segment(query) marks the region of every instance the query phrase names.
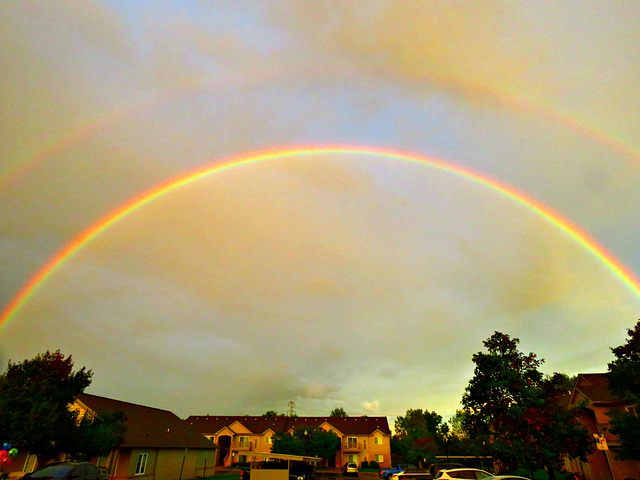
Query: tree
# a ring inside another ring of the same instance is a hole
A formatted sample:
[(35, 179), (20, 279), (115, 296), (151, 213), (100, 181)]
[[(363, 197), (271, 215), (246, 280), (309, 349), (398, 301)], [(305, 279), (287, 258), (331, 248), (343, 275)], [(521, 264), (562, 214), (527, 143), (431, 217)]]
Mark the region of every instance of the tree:
[(82, 461), (88, 461), (95, 457), (106, 456), (121, 442), (126, 429), (124, 425), (125, 417), (124, 412), (117, 412), (115, 413), (98, 415), (87, 413), (77, 420), (77, 428), (73, 437), (74, 441), (65, 452), (75, 460)]
[(394, 424), (395, 436), (395, 446), (398, 452), (409, 462), (420, 464), (433, 462), (437, 453), (438, 448), (443, 446), (446, 443), (444, 437), (449, 429), (442, 422), (442, 417), (435, 412), (419, 409), (409, 409), (404, 416), (398, 416)]
[(272, 452), (275, 453), (299, 455), (320, 457), (327, 460), (330, 464), (334, 464), (337, 450), (340, 448), (340, 439), (334, 432), (325, 430), (320, 428), (302, 427), (297, 427), (292, 433), (282, 432), (277, 432), (274, 437)]
[(286, 432), (276, 432), (273, 439), (272, 451), (273, 453), (284, 454), (299, 455), (303, 456), (306, 455), (306, 448), (300, 436)]
[(263, 416), (261, 417), (272, 417), (281, 416), (285, 416), (284, 414), (280, 414), (280, 416), (276, 411), (270, 410), (261, 415)]
[[(610, 390), (615, 394), (636, 404), (640, 403), (640, 320), (633, 329), (627, 329), (628, 338), (625, 344), (611, 349), (616, 359), (608, 364), (608, 376)], [(606, 413), (611, 417), (610, 431), (619, 437), (621, 447), (619, 453), (620, 459), (640, 459), (640, 418), (634, 413), (614, 409)]]
[(558, 374), (547, 378), (537, 369), (543, 362), (533, 353), (525, 355), (516, 349), (520, 340), (496, 331), (491, 337), (483, 342), (488, 351), (473, 354), (473, 361), (476, 365), (473, 378), (469, 382), (462, 399), (464, 410), (463, 422), (466, 431), (482, 445), (486, 445), (487, 452), (502, 463), (506, 469), (522, 466), (534, 471), (539, 468), (546, 468), (551, 479), (555, 478), (554, 471), (563, 469), (562, 454), (585, 460), (594, 444), (587, 431), (577, 419), (577, 411), (566, 409), (562, 398), (566, 393), (566, 377)]
[[(120, 439), (122, 428), (122, 419), (111, 417), (79, 418), (78, 412), (69, 407), (91, 382), (92, 372), (84, 367), (74, 372), (72, 356), (65, 357), (59, 350), (52, 353), (48, 351), (33, 358), (19, 363), (9, 361), (7, 369), (0, 377), (0, 438), (36, 455), (40, 465), (65, 453), (77, 456), (109, 452)], [(102, 439), (106, 431), (110, 431), (114, 434)]]
[(634, 328), (627, 330), (628, 338), (625, 344), (611, 349), (616, 359), (608, 364), (608, 371), (607, 375), (611, 391), (621, 397), (632, 401), (635, 403), (640, 403), (640, 321), (638, 321)]
[(345, 410), (341, 407), (336, 407), (338, 408), (335, 408), (331, 411), (329, 416), (332, 417), (348, 417), (348, 416)]

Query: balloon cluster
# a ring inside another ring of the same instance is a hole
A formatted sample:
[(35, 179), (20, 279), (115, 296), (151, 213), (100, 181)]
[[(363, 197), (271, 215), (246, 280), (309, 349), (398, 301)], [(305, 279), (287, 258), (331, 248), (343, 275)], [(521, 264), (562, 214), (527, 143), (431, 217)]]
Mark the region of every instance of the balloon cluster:
[(11, 444), (4, 443), (0, 452), (0, 464), (4, 466), (10, 464), (13, 458), (17, 456), (18, 452), (17, 448), (12, 448)]

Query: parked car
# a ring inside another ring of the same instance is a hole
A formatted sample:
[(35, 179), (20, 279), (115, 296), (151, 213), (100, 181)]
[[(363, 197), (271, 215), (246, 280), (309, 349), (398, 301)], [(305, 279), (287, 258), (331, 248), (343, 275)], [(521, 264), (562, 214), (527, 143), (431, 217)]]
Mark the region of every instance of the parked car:
[(381, 469), (379, 472), (379, 477), (385, 479), (389, 478), (395, 473), (399, 473), (410, 468), (417, 468), (412, 464), (399, 464), (394, 467), (389, 469)]
[(464, 465), (459, 463), (438, 463), (430, 465), (429, 470), (432, 479), (438, 477), (439, 472), (443, 470), (455, 469), (462, 468), (468, 468)]
[(348, 462), (346, 463), (345, 463), (342, 470), (343, 476), (358, 476), (359, 469), (358, 468), (357, 464), (352, 462)]
[(107, 480), (108, 476), (94, 464), (85, 462), (62, 462), (48, 465), (24, 476), (22, 480)]
[(433, 480), (433, 476), (430, 474), (428, 469), (415, 467), (413, 468), (408, 468), (397, 473), (393, 473), (389, 478), (389, 480)]
[(441, 480), (461, 479), (472, 480), (486, 480), (494, 476), (490, 473), (480, 469), (470, 468), (456, 468), (454, 469), (449, 469), (441, 470), (436, 477), (436, 479)]

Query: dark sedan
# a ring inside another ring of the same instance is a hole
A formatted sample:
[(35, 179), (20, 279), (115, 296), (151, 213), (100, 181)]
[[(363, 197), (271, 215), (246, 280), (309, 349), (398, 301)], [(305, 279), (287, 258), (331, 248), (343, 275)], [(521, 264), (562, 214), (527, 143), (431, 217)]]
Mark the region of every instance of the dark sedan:
[(61, 463), (51, 464), (24, 476), (22, 480), (107, 480), (107, 475), (103, 472), (95, 465), (91, 463), (81, 462), (63, 462)]

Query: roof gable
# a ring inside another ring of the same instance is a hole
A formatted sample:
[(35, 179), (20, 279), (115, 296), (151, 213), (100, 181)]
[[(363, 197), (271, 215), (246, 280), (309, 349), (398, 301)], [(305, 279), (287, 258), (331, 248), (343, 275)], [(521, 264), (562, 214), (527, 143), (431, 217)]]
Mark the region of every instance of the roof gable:
[(590, 374), (579, 374), (571, 398), (571, 403), (575, 404), (583, 400), (583, 399), (592, 404), (602, 404), (609, 405), (614, 404), (629, 403), (609, 391), (609, 383), (606, 373), (592, 373)]
[(248, 434), (253, 433), (239, 421), (234, 421), (228, 428), (234, 432), (236, 434)]

